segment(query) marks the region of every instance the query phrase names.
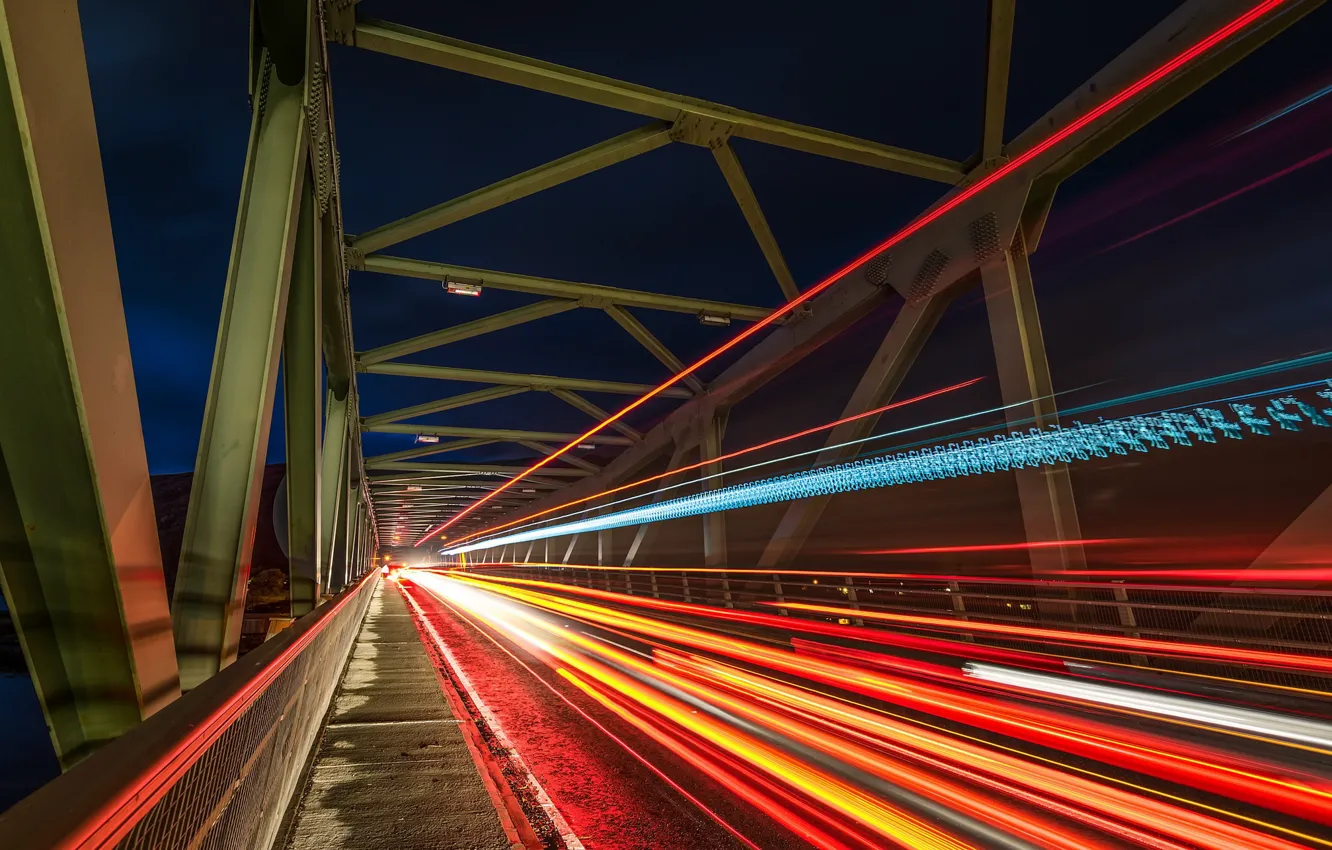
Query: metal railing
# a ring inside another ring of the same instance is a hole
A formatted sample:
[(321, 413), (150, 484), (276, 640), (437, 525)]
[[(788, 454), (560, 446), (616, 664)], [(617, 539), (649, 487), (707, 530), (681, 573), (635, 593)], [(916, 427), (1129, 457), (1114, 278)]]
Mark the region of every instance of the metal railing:
[[(833, 620), (842, 625), (866, 625), (858, 613), (874, 611), (951, 618), (960, 622), (955, 632), (971, 642), (1024, 650), (1044, 649), (1036, 642), (968, 631), (962, 623), (973, 621), (1063, 629), (1171, 642), (1179, 641), (1325, 657), (1332, 656), (1332, 590), (1240, 586), (1197, 588), (1111, 581), (1027, 581), (960, 577), (887, 577), (849, 572), (816, 577), (796, 571), (736, 571), (568, 566), (514, 563), (473, 566), (487, 573), (556, 582), (598, 590), (689, 603)], [(1090, 661), (1139, 664), (1167, 671), (1220, 675), (1257, 683), (1324, 690), (1332, 688), (1332, 679), (1257, 666), (1200, 662), (1162, 656), (1146, 658), (1132, 652), (1065, 646), (1061, 653)], [(841, 616), (812, 614), (782, 607), (783, 602), (841, 607)], [(893, 624), (895, 630), (916, 632), (910, 625)]]
[(21, 802), (0, 817), (0, 843), (11, 850), (91, 850), (101, 848), (266, 850), (275, 842), (379, 578), (377, 570), (373, 572), (215, 676)]

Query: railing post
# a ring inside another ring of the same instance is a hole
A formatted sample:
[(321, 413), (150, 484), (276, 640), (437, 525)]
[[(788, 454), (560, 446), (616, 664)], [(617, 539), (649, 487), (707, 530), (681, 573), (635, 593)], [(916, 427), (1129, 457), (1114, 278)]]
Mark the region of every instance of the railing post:
[(236, 658), (257, 517), (300, 208), (307, 171), (306, 78), (294, 86), (283, 83), (264, 52), (229, 271), (175, 589), (172, 614), (183, 689), (193, 688)]
[(0, 577), (58, 759), (66, 768), (175, 699), (179, 684), (148, 471), (77, 6), (73, 0), (0, 0), (0, 284), (6, 296), (0, 319)]

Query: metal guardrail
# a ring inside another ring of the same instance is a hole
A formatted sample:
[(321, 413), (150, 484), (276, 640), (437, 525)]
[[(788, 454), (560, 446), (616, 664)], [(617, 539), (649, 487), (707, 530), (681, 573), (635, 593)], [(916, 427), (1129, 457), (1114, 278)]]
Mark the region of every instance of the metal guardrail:
[[(638, 568), (626, 569), (515, 563), (473, 565), (487, 573), (556, 582), (587, 588), (673, 601), (828, 619), (832, 617), (781, 608), (783, 602), (840, 606), (844, 613), (835, 621), (843, 625), (865, 626), (859, 612), (877, 611), (951, 618), (960, 621), (956, 631), (970, 641), (1015, 649), (1043, 649), (1040, 645), (1022, 639), (968, 632), (963, 624), (969, 620), (1025, 626), (1036, 626), (1168, 641), (1180, 641), (1326, 657), (1332, 654), (1332, 590), (1241, 586), (1197, 588), (1100, 580), (1027, 582), (957, 576), (892, 578), (852, 572), (814, 576), (795, 570), (769, 572)], [(1070, 657), (1113, 663), (1140, 663), (1165, 671), (1219, 675), (1256, 683), (1327, 690), (1332, 684), (1328, 678), (1279, 670), (1161, 657), (1143, 658), (1130, 653), (1064, 646), (1061, 651)], [(893, 629), (914, 632), (912, 626), (897, 624)]]
[(100, 850), (104, 848), (265, 850), (274, 844), (379, 578), (378, 570), (373, 572), (215, 676), (21, 802), (0, 817), (0, 844), (11, 850)]

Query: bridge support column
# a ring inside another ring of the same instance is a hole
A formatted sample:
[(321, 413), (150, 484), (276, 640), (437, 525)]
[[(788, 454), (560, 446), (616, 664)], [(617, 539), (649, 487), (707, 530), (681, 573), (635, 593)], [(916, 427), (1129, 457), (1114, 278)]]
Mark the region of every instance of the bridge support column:
[(345, 569), (339, 569), (335, 562), (335, 543), (346, 522), (346, 484), (349, 413), (349, 401), (345, 395), (340, 401), (332, 388), (326, 393), (324, 435), (321, 449), (320, 492), (320, 551), (325, 592), (336, 593), (346, 582)]
[[(1011, 429), (1045, 428), (1058, 422), (1058, 412), (1039, 317), (1024, 234), (1019, 227), (1012, 244), (982, 266), (981, 271), (1002, 398)], [(1082, 537), (1068, 466), (1061, 463), (1037, 469), (1018, 469), (1015, 475), (1027, 541), (1079, 541)], [(1029, 549), (1033, 575), (1040, 576), (1063, 570), (1086, 569), (1085, 551), (1080, 544)], [(1076, 621), (1076, 606), (1057, 604), (1039, 607), (1045, 612)], [(1131, 606), (1116, 606), (1121, 626), (1129, 630), (1137, 627)], [(1127, 595), (1122, 589), (1114, 592), (1116, 601), (1127, 602)]]
[[(705, 566), (713, 568), (727, 566), (728, 560), (726, 514), (719, 511), (704, 515), (703, 537)], [(704, 476), (715, 476), (722, 472), (722, 464), (716, 460), (721, 454), (721, 445), (727, 423), (728, 412), (718, 411), (702, 424), (702, 434), (700, 444), (700, 460), (709, 461), (702, 471)], [(734, 607), (727, 573), (722, 573), (720, 578), (724, 606), (728, 608)], [(709, 478), (702, 483), (704, 492), (720, 488), (722, 484), (720, 478)]]
[[(659, 523), (646, 523), (638, 526), (622, 565), (630, 568), (642, 550), (652, 542), (659, 530)], [(660, 481), (660, 488), (669, 486), (674, 482), (669, 474), (683, 465), (689, 446), (688, 442), (682, 441), (675, 444), (665, 470), (668, 476)], [(653, 496), (651, 504), (656, 504), (664, 499), (664, 494), (660, 492)], [(652, 571), (652, 580), (655, 584), (655, 571)]]
[(321, 396), (323, 373), (321, 352), (323, 339), (321, 226), (315, 202), (312, 178), (307, 174), (301, 198), (283, 341), (285, 438), (286, 449), (288, 521), (289, 591), (292, 618), (299, 618), (315, 608), (320, 602), (322, 549), (321, 470)]
[(172, 607), (172, 615), (183, 689), (194, 688), (236, 658), (255, 531), (301, 202), (307, 171), (306, 84), (285, 85), (265, 60), (252, 126), (234, 241)]
[(61, 766), (67, 768), (173, 700), (180, 691), (142, 431), (77, 8), (74, 0), (0, 0), (0, 277), (6, 298), (0, 313), (0, 523), (0, 580)]
[[(842, 418), (858, 415), (883, 405), (893, 396), (952, 299), (951, 291), (946, 290), (923, 301), (903, 305), (878, 350), (870, 362), (842, 412)], [(832, 496), (818, 496), (790, 503), (758, 562), (759, 567), (781, 568), (788, 565), (796, 559), (831, 500)], [(842, 463), (856, 454), (860, 446), (839, 446), (870, 435), (878, 421), (878, 415), (866, 417), (834, 427), (828, 435), (824, 448), (816, 457), (813, 467)], [(774, 575), (781, 597), (780, 579)]]

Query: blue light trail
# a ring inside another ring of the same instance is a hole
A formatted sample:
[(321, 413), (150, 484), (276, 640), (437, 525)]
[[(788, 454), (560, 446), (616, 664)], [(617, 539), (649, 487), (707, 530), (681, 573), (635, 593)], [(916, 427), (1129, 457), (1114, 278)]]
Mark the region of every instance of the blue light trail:
[[(667, 520), (817, 496), (1078, 461), (1174, 447), (1189, 447), (1222, 439), (1242, 439), (1246, 434), (1268, 437), (1274, 430), (1299, 431), (1302, 424), (1329, 428), (1332, 406), (1320, 410), (1307, 400), (1287, 395), (1270, 399), (1261, 410), (1255, 404), (1236, 402), (1229, 404), (1230, 419), (1222, 408), (1208, 407), (1165, 411), (1066, 427), (1059, 426), (947, 443), (919, 450), (903, 451), (726, 487), (568, 523), (533, 529), (443, 550), (444, 555), (455, 555), (492, 547)], [(1315, 393), (1324, 402), (1332, 402), (1332, 382), (1325, 382), (1326, 388)]]

